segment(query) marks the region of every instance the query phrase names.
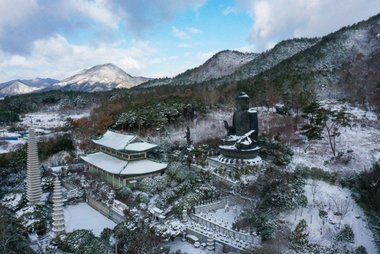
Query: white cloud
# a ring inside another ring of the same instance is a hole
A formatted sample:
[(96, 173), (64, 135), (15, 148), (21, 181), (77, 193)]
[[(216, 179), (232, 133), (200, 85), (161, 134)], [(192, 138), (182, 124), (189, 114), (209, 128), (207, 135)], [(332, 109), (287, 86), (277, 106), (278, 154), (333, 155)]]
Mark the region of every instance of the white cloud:
[[(198, 34), (202, 34), (202, 32), (200, 29), (193, 27), (187, 27), (183, 30), (180, 29), (174, 26), (172, 26), (172, 35), (181, 40), (189, 39), (193, 36), (192, 35)], [(182, 46), (184, 46), (183, 44)]]
[(380, 9), (380, 2), (377, 0), (369, 0), (365, 1), (357, 0), (338, 1), (324, 0), (312, 0), (308, 1), (298, 0), (236, 0), (237, 4), (236, 6), (243, 10), (246, 10), (251, 17), (253, 22), (249, 37), (249, 41), (254, 45), (255, 50), (265, 50), (274, 43), (284, 39), (296, 37), (309, 37), (322, 36), (334, 31), (344, 26), (360, 21), (378, 13)]
[(37, 0), (12, 0), (12, 3), (10, 4), (6, 1), (0, 1), (0, 36), (2, 29), (6, 26), (13, 26), (18, 24), (22, 22), (29, 17), (30, 14), (34, 12), (38, 9), (38, 5), (36, 1)]
[(233, 13), (237, 13), (239, 9), (237, 6), (228, 6), (222, 10), (222, 14), (226, 16)]
[(120, 21), (120, 16), (111, 9), (111, 7), (106, 0), (84, 1), (70, 0), (69, 2), (73, 9), (79, 11), (83, 15), (88, 17), (93, 20), (102, 24), (109, 28), (116, 29), (118, 25), (119, 19)]
[(190, 35), (186, 32), (182, 30), (181, 30), (174, 26), (172, 26), (172, 34), (177, 38), (182, 40), (187, 39), (191, 38), (190, 37)]
[(193, 27), (187, 27), (186, 29), (189, 33), (196, 34), (200, 34), (203, 32), (197, 28)]
[(157, 0), (145, 1), (127, 0), (123, 1), (115, 0), (56, 0), (52, 1), (32, 0), (11, 0), (13, 1), (0, 0), (0, 49), (9, 53), (25, 55), (30, 53), (32, 49), (34, 41), (48, 38), (58, 33), (76, 37), (82, 33), (90, 40), (96, 38), (96, 42), (102, 42), (120, 39), (116, 33), (120, 28), (125, 26), (127, 31), (133, 38), (141, 40), (149, 32), (153, 32), (155, 27), (169, 21), (178, 13), (186, 9), (190, 9), (197, 13), (197, 10), (203, 6), (206, 0), (186, 0), (182, 1), (172, 0)]
[(10, 68), (8, 67), (14, 68), (12, 67), (21, 68), (32, 68), (33, 66), (33, 64), (28, 61), (27, 60), (25, 57), (18, 55), (12, 55), (8, 60), (1, 63), (0, 62), (0, 67), (5, 68)]
[[(0, 80), (4, 81), (15, 78), (23, 78), (48, 77), (62, 79), (74, 74), (83, 69), (91, 67), (96, 64), (113, 63), (132, 75), (147, 75), (146, 71), (150, 64), (150, 59), (156, 50), (150, 46), (148, 41), (134, 41), (131, 47), (125, 48), (115, 47), (103, 44), (95, 46), (86, 46), (71, 44), (61, 35), (55, 35), (50, 38), (34, 42), (31, 54), (26, 56), (13, 55), (5, 52), (0, 52), (1, 59), (5, 59), (0, 62), (0, 66), (7, 75), (0, 75)], [(22, 76), (18, 75), (22, 72)]]

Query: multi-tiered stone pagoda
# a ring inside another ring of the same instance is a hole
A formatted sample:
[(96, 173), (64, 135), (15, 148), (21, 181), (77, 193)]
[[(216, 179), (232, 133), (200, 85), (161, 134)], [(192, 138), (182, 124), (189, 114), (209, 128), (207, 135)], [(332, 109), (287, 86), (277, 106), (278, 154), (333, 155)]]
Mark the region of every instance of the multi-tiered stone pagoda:
[(53, 198), (53, 212), (52, 217), (53, 221), (52, 225), (52, 229), (54, 237), (64, 233), (65, 231), (64, 211), (63, 208), (63, 200), (61, 187), (61, 183), (58, 177), (59, 176), (57, 176), (54, 182)]
[(37, 143), (34, 130), (32, 127), (29, 131), (28, 145), (27, 158), (27, 199), (30, 204), (37, 204), (41, 203), (42, 190), (41, 181), (41, 177), (40, 166), (38, 156)]

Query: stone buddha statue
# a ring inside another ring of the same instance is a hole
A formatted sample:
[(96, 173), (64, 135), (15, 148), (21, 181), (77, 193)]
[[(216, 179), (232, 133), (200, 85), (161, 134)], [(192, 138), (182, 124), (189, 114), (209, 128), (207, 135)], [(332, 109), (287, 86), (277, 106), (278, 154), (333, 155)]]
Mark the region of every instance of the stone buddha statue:
[(222, 143), (219, 147), (220, 154), (217, 159), (220, 163), (231, 165), (252, 165), (260, 163), (261, 159), (258, 154), (260, 148), (257, 144), (258, 134), (258, 118), (257, 111), (252, 108), (249, 108), (249, 97), (246, 93), (242, 92), (236, 97), (236, 109), (233, 114), (231, 127), (226, 120), (224, 121), (224, 125), (227, 131), (227, 136), (221, 140)]
[(258, 136), (258, 122), (257, 111), (249, 108), (249, 97), (246, 93), (242, 92), (235, 98), (237, 110), (233, 113), (232, 126), (228, 125), (227, 121), (224, 121), (224, 124), (227, 131), (227, 136), (224, 140), (228, 142), (227, 143), (231, 144), (231, 142), (235, 143), (236, 148), (241, 149), (247, 149), (255, 147)]

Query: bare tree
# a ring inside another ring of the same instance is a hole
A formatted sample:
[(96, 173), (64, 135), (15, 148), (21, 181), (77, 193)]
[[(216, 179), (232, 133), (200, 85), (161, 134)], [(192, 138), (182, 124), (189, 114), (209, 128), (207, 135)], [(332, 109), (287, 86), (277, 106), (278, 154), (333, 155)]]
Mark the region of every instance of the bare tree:
[(339, 229), (340, 228), (342, 219), (345, 217), (348, 212), (350, 205), (350, 204), (349, 200), (344, 199), (346, 200), (339, 199), (336, 197), (331, 197), (332, 201), (334, 202), (335, 208), (335, 215), (336, 215), (340, 217), (339, 225)]
[(311, 186), (311, 190), (313, 198), (313, 206), (315, 202), (315, 196), (318, 191), (319, 191), (319, 186), (318, 184), (314, 179), (310, 185)]

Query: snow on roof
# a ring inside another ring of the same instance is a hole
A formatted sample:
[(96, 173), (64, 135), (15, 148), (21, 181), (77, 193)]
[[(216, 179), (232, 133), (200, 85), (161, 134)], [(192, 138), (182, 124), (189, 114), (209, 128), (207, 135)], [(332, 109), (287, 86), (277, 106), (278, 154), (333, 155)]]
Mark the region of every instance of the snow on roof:
[(149, 210), (150, 213), (155, 214), (162, 214), (163, 212), (164, 211), (160, 209), (155, 206), (154, 207), (150, 207)]
[(96, 152), (98, 153), (91, 154), (84, 156), (80, 156), (83, 160), (99, 168), (112, 174), (133, 175), (147, 174), (159, 171), (166, 168), (168, 164), (154, 162), (146, 159), (145, 160), (127, 161), (117, 158), (101, 152)]
[(145, 159), (146, 160), (142, 160), (130, 161), (127, 166), (123, 171), (122, 174), (131, 175), (146, 174), (156, 172), (165, 169), (168, 165), (164, 163), (159, 163)]
[(97, 153), (90, 154), (85, 156), (81, 156), (82, 159), (90, 164), (91, 164), (101, 169), (113, 174), (118, 174), (125, 168), (128, 163), (128, 162), (106, 154), (101, 152), (97, 152)]
[(151, 149), (157, 147), (157, 145), (144, 142), (135, 142), (137, 143), (132, 143), (127, 145), (125, 148), (125, 150), (131, 151), (135, 151), (140, 152), (146, 151)]
[(62, 172), (60, 171), (64, 170), (68, 169), (68, 166), (53, 166), (55, 167), (50, 167), (50, 169), (54, 172)]
[(127, 134), (123, 134), (107, 130), (107, 132), (99, 139), (93, 139), (93, 142), (100, 145), (113, 149), (118, 150), (125, 150), (130, 151), (141, 152), (149, 150), (153, 148), (157, 147), (157, 145), (144, 142), (137, 142), (135, 141), (139, 140), (136, 135)]
[(111, 148), (117, 150), (122, 150), (132, 141), (136, 138), (136, 135), (133, 135), (123, 134), (107, 130), (107, 132), (99, 139), (93, 139), (93, 142), (100, 145)]

